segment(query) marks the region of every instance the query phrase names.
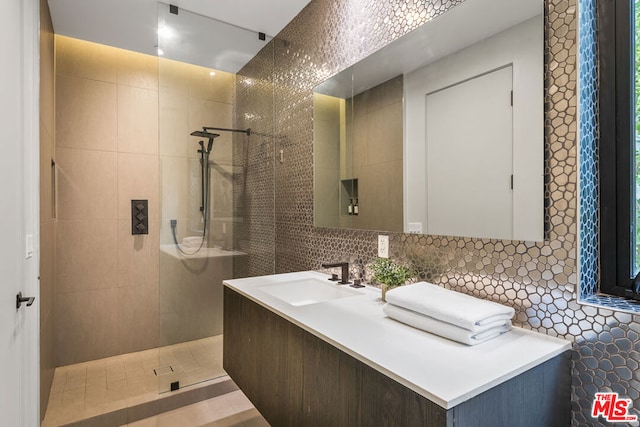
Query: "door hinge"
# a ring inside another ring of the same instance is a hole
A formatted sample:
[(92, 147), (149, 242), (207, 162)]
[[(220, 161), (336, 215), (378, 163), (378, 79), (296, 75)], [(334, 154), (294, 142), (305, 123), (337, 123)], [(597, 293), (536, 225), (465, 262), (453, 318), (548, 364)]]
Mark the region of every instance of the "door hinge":
[(512, 191), (514, 188), (514, 176), (515, 175), (511, 174), (510, 179), (510, 187)]
[(510, 93), (510, 105), (513, 106), (513, 90), (511, 90)]

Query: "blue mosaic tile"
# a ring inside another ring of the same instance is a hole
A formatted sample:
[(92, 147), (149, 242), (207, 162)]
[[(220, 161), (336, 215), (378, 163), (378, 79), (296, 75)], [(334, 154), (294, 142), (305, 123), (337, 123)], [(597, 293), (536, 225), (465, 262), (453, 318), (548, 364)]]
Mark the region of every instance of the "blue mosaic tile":
[(580, 188), (579, 203), (580, 211), (579, 234), (580, 238), (579, 255), (579, 265), (580, 269), (579, 290), (580, 300), (597, 293), (598, 283), (598, 154), (597, 146), (598, 130), (597, 119), (598, 109), (597, 98), (598, 94), (597, 55), (597, 35), (596, 0), (579, 0), (579, 49), (578, 53), (580, 66), (578, 71), (579, 87), (579, 116), (578, 121), (580, 139), (579, 150), (579, 180)]
[(593, 295), (587, 296), (580, 301), (582, 304), (591, 304), (600, 307), (612, 310), (629, 312), (634, 313), (640, 313), (640, 302), (619, 297), (599, 294), (597, 295)]

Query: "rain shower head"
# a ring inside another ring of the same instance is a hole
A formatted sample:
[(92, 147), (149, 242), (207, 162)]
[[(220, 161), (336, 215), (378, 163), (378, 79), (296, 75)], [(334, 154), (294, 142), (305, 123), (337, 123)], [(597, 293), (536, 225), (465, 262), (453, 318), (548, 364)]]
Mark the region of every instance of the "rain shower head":
[(194, 136), (201, 137), (210, 139), (211, 140), (220, 136), (220, 134), (212, 133), (205, 131), (195, 131), (190, 134), (192, 136)]
[(206, 151), (204, 145), (204, 141), (199, 142), (201, 149), (197, 151), (203, 155), (208, 156), (211, 152), (213, 147), (213, 143), (214, 139), (220, 136), (219, 134), (207, 132), (206, 130), (201, 131), (195, 131), (190, 134), (192, 136), (202, 137), (208, 139), (208, 145)]

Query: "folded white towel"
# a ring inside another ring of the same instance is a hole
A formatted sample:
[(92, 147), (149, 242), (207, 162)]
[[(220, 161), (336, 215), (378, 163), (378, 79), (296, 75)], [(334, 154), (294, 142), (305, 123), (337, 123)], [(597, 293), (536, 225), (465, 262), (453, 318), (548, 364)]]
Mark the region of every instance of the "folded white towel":
[(419, 282), (414, 284), (397, 287), (386, 292), (386, 301), (391, 304), (417, 312), (471, 331), (476, 331), (485, 326), (503, 324), (505, 320), (510, 320), (515, 314), (514, 309), (494, 302), (479, 299), (472, 296), (449, 290), (439, 286), (425, 282)]
[(390, 304), (386, 304), (383, 309), (384, 313), (391, 318), (405, 324), (428, 332), (454, 341), (468, 345), (475, 345), (486, 341), (496, 337), (506, 332), (511, 329), (511, 320), (504, 321), (501, 325), (486, 327), (479, 331), (471, 331), (403, 308)]
[(203, 239), (203, 237), (201, 236), (186, 236), (188, 237), (184, 237), (182, 241), (182, 244), (195, 243), (200, 243)]
[(188, 248), (198, 248), (207, 246), (203, 244), (203, 240), (202, 236), (187, 236), (189, 237), (184, 237), (181, 243), (181, 247)]

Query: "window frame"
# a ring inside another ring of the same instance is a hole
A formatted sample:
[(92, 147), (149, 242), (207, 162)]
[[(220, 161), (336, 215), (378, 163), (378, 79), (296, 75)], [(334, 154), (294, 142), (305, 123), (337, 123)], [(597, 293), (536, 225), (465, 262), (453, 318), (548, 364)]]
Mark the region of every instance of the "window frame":
[(597, 1), (598, 26), (599, 92), (599, 144), (598, 155), (599, 159), (600, 201), (600, 292), (618, 296), (633, 297), (632, 257), (634, 253), (633, 220), (635, 194), (634, 101), (634, 41), (633, 36), (634, 0)]

